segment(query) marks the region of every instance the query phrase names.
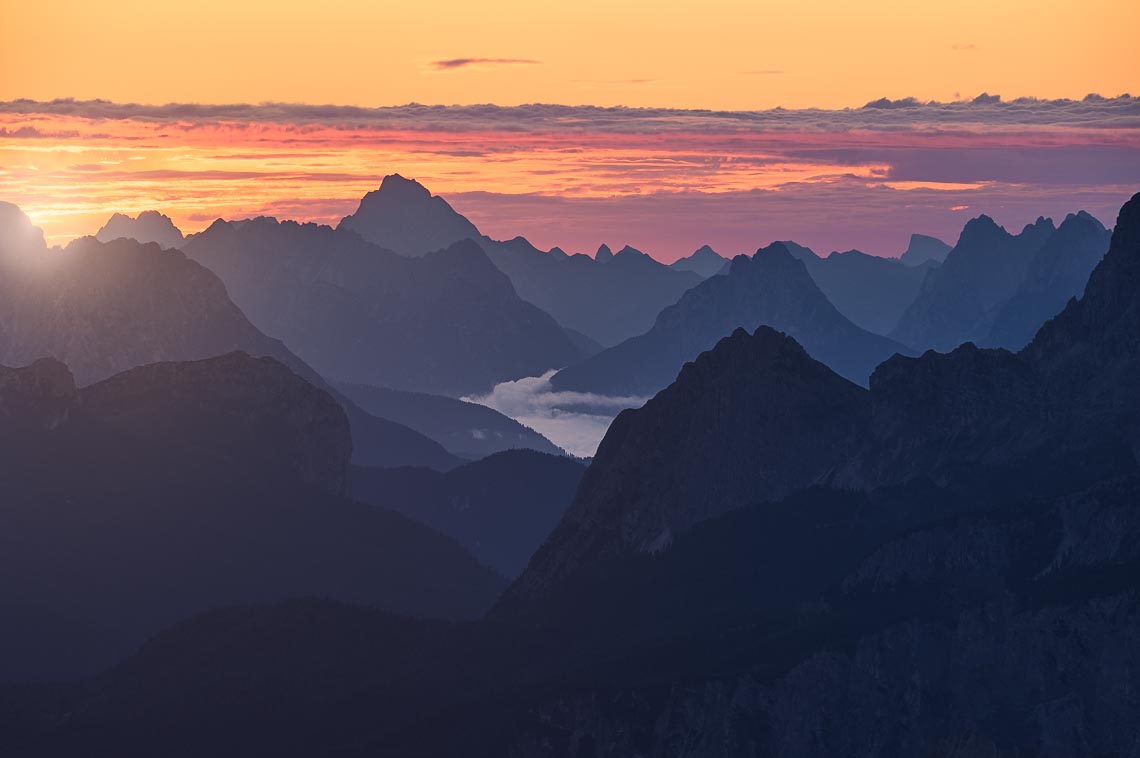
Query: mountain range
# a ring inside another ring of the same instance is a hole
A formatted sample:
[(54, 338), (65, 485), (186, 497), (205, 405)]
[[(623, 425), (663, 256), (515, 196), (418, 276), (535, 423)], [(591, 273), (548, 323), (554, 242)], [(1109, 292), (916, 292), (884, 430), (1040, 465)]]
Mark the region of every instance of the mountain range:
[[(680, 371), (676, 381), (640, 409), (625, 411), (611, 427), (563, 519), (488, 617), (475, 623), (439, 624), (315, 599), (215, 610), (180, 623), (102, 676), (76, 685), (0, 687), (0, 746), (18, 755), (71, 755), (94, 743), (121, 755), (244, 755), (255, 749), (277, 755), (528, 756), (548, 757), (854, 755), (1018, 756), (1127, 755), (1137, 744), (1140, 704), (1133, 684), (1140, 676), (1140, 393), (1132, 380), (1140, 361), (1140, 205), (1140, 194), (1123, 206), (1108, 249), (1083, 290), (1019, 352), (963, 345), (948, 353), (891, 357), (875, 369), (866, 389), (842, 377), (792, 337), (765, 326), (730, 332)], [(59, 425), (59, 407), (50, 391), (16, 415)]]
[[(161, 361), (181, 361), (209, 358), (235, 351), (275, 358), (309, 381), (325, 387), (323, 379), (279, 341), (270, 338), (256, 328), (229, 297), (219, 277), (178, 251), (121, 237), (105, 244), (91, 237), (78, 239), (63, 249), (47, 248), (41, 233), (16, 206), (0, 203), (0, 364), (19, 366), (50, 355), (66, 363), (81, 387), (135, 367)], [(439, 444), (399, 424), (369, 415), (344, 398), (339, 398), (353, 425), (355, 461), (373, 465), (426, 465), (445, 469), (461, 462)]]
[(812, 278), (837, 310), (857, 325), (876, 334), (887, 335), (896, 327), (902, 314), (915, 299), (928, 272), (939, 265), (933, 260), (919, 265), (906, 265), (898, 260), (869, 255), (856, 250), (832, 253), (823, 259), (809, 249), (797, 246), (799, 258), (805, 265)]
[(433, 195), (419, 183), (396, 175), (385, 176), (379, 189), (367, 195), (356, 212), (342, 220), (340, 228), (353, 230), (369, 241), (408, 256), (418, 256), (469, 238), (477, 242), (495, 265), (508, 276), (519, 296), (552, 315), (563, 326), (607, 347), (647, 329), (659, 311), (677, 300), (683, 292), (700, 282), (701, 277), (691, 271), (675, 270), (632, 248), (606, 256), (567, 255), (560, 250), (544, 253), (521, 237), (499, 242), (483, 235), (443, 199)]
[(156, 211), (143, 211), (134, 217), (119, 213), (114, 213), (104, 226), (95, 234), (95, 238), (102, 242), (109, 242), (121, 238), (128, 238), (145, 243), (153, 242), (164, 248), (179, 248), (185, 237), (169, 217)]
[(708, 278), (725, 271), (731, 259), (723, 257), (706, 244), (690, 255), (679, 259), (670, 264), (671, 268), (683, 271), (691, 271), (698, 274), (703, 278)]
[(661, 312), (651, 330), (556, 373), (551, 380), (556, 390), (600, 393), (610, 395), (651, 395), (670, 384), (684, 365), (738, 328), (753, 330), (761, 324), (785, 331), (803, 344), (810, 354), (852, 381), (865, 384), (875, 366), (898, 351), (907, 352), (904, 346), (860, 328), (839, 313), (812, 279), (805, 264), (793, 257), (784, 243), (774, 243), (751, 257), (735, 257), (728, 274), (712, 277), (683, 295), (677, 303)]
[(498, 382), (536, 374), (571, 363), (584, 355), (551, 316), (519, 298), (509, 279), (498, 270), (474, 241), (464, 239), (418, 258), (405, 257), (367, 242), (351, 230), (263, 218), (237, 222), (218, 221), (182, 245), (187, 255), (218, 274), (234, 300), (261, 329), (280, 338), (325, 377), (338, 381), (455, 395), (486, 391)]
[(1014, 236), (985, 215), (970, 220), (941, 266), (924, 279), (919, 294), (902, 315), (891, 336), (917, 350), (934, 349), (945, 352), (967, 341), (1013, 348), (1021, 348), (1043, 320), (1054, 314), (1069, 298), (1079, 295), (1091, 271), (1107, 249), (1108, 233), (1095, 219), (1085, 213), (1066, 217), (1064, 231), (1056, 228), (1051, 219), (1039, 218)]

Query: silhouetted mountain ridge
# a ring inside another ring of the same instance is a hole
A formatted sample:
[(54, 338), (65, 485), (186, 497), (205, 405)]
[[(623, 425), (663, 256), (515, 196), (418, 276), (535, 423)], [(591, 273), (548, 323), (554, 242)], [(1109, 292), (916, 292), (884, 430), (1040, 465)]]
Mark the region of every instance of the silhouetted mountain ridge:
[(727, 275), (712, 277), (686, 293), (676, 304), (662, 311), (650, 331), (556, 373), (551, 381), (556, 389), (590, 392), (612, 395), (648, 395), (668, 386), (682, 366), (740, 327), (751, 331), (762, 324), (786, 332), (802, 343), (810, 354), (853, 381), (865, 383), (875, 365), (904, 347), (857, 327), (839, 313), (815, 284), (803, 262), (793, 258), (782, 243), (775, 243), (752, 257), (736, 256)]
[(523, 237), (498, 242), (481, 234), (469, 221), (417, 182), (397, 177), (386, 177), (378, 191), (369, 194), (356, 213), (343, 220), (340, 226), (358, 232), (364, 239), (403, 254), (417, 257), (468, 238), (475, 240), (498, 268), (508, 276), (519, 296), (553, 316), (560, 324), (606, 346), (645, 330), (659, 311), (701, 280), (691, 272), (674, 270), (628, 247), (616, 256), (604, 243), (593, 256), (542, 253)]
[(584, 355), (549, 315), (518, 297), (508, 278), (494, 266), (476, 243), (467, 239), (418, 258), (406, 258), (367, 242), (351, 231), (310, 224), (261, 218), (237, 223), (219, 221), (184, 245), (187, 254), (211, 268), (225, 281), (232, 297), (263, 330), (277, 335), (324, 376), (340, 381), (456, 395), (485, 391), (498, 382), (541, 373)]

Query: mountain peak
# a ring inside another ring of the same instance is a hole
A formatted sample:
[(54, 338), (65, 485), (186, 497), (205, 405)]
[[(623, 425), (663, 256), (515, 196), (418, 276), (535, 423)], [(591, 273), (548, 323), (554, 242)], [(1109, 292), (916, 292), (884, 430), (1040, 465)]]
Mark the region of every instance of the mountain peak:
[(168, 216), (154, 210), (148, 210), (140, 213), (134, 218), (122, 213), (114, 213), (94, 237), (100, 241), (107, 242), (120, 238), (128, 238), (144, 243), (154, 242), (165, 248), (177, 248), (183, 243), (184, 235)]
[(670, 264), (671, 268), (686, 271), (692, 271), (705, 278), (709, 278), (724, 271), (729, 260), (720, 255), (710, 245), (703, 245), (687, 257), (681, 258)]
[(991, 217), (986, 214), (982, 214), (969, 220), (964, 226), (959, 238), (958, 245), (960, 245), (965, 241), (969, 241), (985, 237), (1008, 236), (1008, 232)]
[(614, 255), (609, 246), (603, 243), (599, 247), (594, 256), (595, 261), (603, 263), (611, 261), (613, 259)]
[(422, 200), (430, 199), (431, 195), (430, 191), (416, 180), (405, 178), (397, 172), (384, 177), (377, 192), (393, 197), (399, 197)]
[(1058, 227), (1058, 231), (1087, 226), (1102, 231), (1106, 230), (1103, 224), (1095, 217), (1082, 209), (1076, 213), (1069, 213)]
[(338, 228), (352, 230), (368, 241), (405, 256), (419, 257), (467, 238), (478, 239), (482, 236), (477, 228), (467, 219), (456, 211), (441, 197), (432, 195), (428, 189), (416, 181), (392, 173), (384, 178), (379, 189), (367, 193), (362, 199), (355, 213), (342, 219)]
[(706, 519), (731, 510), (755, 505), (822, 481), (846, 459), (869, 412), (869, 394), (814, 359), (789, 335), (762, 325), (752, 333), (738, 327), (682, 367), (674, 382), (638, 409), (623, 411), (611, 425), (564, 519), (504, 599), (503, 609), (528, 598), (541, 598), (566, 577), (604, 556), (635, 551), (654, 552), (668, 546), (673, 536)]

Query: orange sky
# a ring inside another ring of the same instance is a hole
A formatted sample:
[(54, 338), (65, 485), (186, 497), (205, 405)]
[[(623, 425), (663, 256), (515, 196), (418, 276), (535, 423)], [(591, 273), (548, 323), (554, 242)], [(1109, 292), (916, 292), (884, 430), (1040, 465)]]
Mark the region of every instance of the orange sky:
[[(498, 238), (523, 234), (542, 246), (591, 251), (600, 243), (632, 244), (668, 260), (709, 242), (732, 254), (789, 236), (818, 247), (896, 254), (912, 230), (954, 237), (966, 213), (988, 212), (1009, 225), (1085, 207), (1106, 221), (1140, 179), (1140, 99), (1081, 100), (1087, 94), (1140, 93), (1140, 60), (1134, 44), (1140, 4), (1118, 0), (959, 0), (953, 3), (830, 0), (758, 2), (537, 2), (437, 0), (431, 3), (204, 0), (182, 3), (130, 0), (0, 0), (0, 199), (19, 204), (56, 244), (96, 230), (113, 211), (163, 210), (187, 231), (198, 231), (216, 217), (239, 218), (259, 214), (335, 223), (389, 172), (418, 178)], [(414, 102), (441, 105), (556, 103), (638, 109), (543, 108), (388, 108)], [(909, 97), (951, 105), (861, 108), (872, 100)], [(1000, 94), (1006, 102), (963, 103), (984, 92)], [(56, 97), (105, 102), (51, 103)]]
[[(432, 2), (248, 0), (157, 2), (150, 0), (4, 0), (0, 5), (0, 99), (103, 98), (120, 102), (300, 102), (368, 105), (493, 103), (507, 105), (534, 102), (728, 109), (856, 106), (874, 98), (911, 96), (946, 101), (990, 91), (1012, 97), (1077, 98), (1093, 91), (1108, 96), (1139, 89), (1140, 62), (1134, 33), (1140, 24), (1140, 3), (1123, 0), (958, 0), (938, 3), (909, 0), (705, 0), (697, 2), (586, 0), (535, 2), (531, 0), (436, 0)], [(464, 59), (532, 61), (436, 67), (437, 62)]]

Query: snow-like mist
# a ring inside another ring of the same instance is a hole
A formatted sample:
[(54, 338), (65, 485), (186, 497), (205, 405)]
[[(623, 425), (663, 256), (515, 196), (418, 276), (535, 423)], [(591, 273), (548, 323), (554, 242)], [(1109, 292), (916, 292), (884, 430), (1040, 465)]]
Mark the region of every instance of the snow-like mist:
[(649, 398), (632, 396), (607, 396), (590, 393), (555, 391), (549, 381), (556, 371), (552, 370), (538, 377), (528, 377), (496, 385), (489, 394), (463, 399), (490, 407), (537, 431), (568, 452), (579, 457), (592, 457), (612, 421), (622, 409), (640, 407)]

